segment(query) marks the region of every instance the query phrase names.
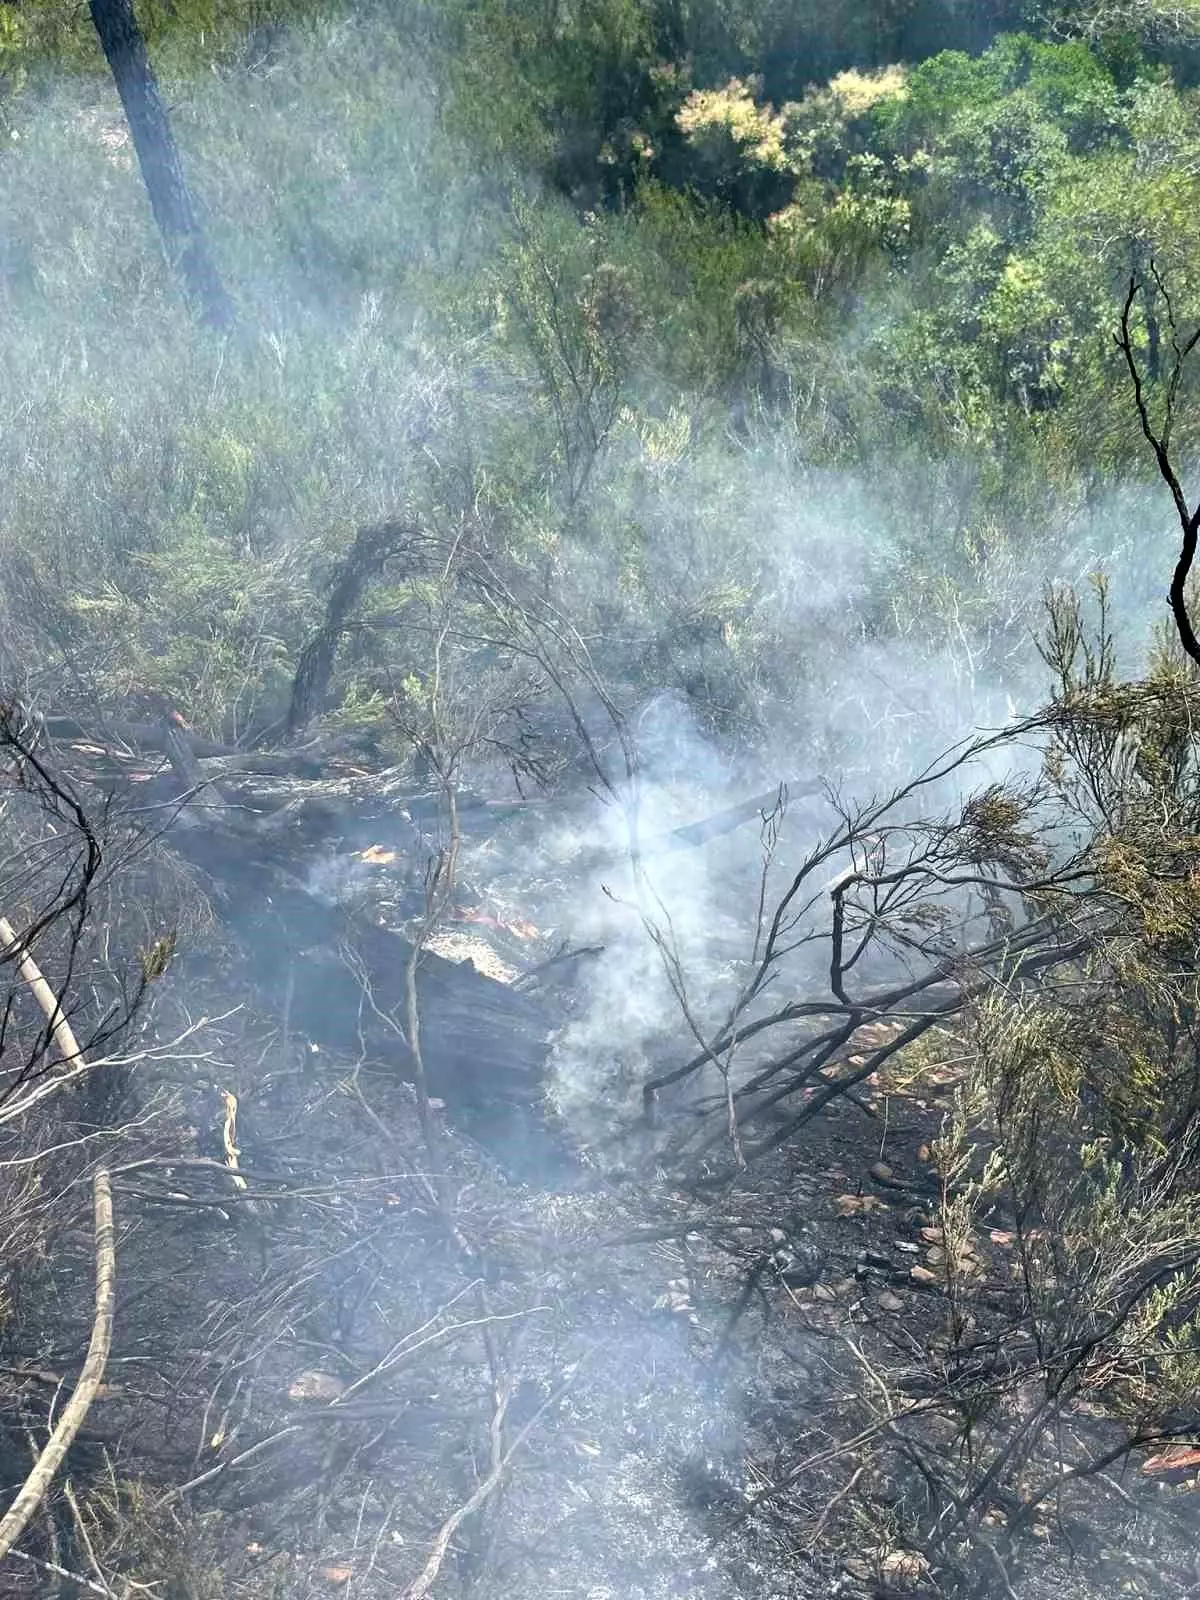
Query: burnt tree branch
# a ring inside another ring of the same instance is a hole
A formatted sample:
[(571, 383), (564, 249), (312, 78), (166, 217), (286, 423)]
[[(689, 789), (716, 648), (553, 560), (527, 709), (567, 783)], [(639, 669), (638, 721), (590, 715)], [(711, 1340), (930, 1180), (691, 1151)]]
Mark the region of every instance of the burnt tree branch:
[(1151, 262), (1150, 270), (1153, 287), (1166, 306), (1173, 358), (1172, 366), (1166, 382), (1161, 421), (1157, 427), (1151, 415), (1148, 393), (1148, 381), (1143, 375), (1134, 349), (1133, 314), (1139, 295), (1144, 299), (1149, 292), (1144, 281), (1136, 275), (1131, 276), (1122, 309), (1116, 341), (1129, 374), (1141, 430), (1153, 452), (1161, 477), (1172, 495), (1181, 531), (1181, 547), (1167, 595), (1180, 642), (1189, 658), (1200, 666), (1200, 645), (1187, 607), (1186, 587), (1196, 555), (1200, 526), (1200, 503), (1190, 508), (1171, 455), (1171, 437), (1180, 385), (1186, 362), (1200, 340), (1200, 326), (1180, 342), (1173, 306), (1160, 273)]

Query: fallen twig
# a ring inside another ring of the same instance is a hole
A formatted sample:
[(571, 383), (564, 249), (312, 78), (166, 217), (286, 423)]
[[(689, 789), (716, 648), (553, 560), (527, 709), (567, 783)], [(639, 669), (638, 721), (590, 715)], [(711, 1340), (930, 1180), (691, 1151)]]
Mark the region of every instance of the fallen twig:
[(0, 916), (0, 940), (6, 948), (6, 954), (16, 955), (19, 974), (38, 1002), (47, 1018), (54, 1040), (65, 1062), (77, 1062), (83, 1054), (59, 1001), (27, 947), (6, 918)]
[[(512, 1442), (502, 1454), (493, 1453), (493, 1466), (466, 1501), (447, 1517), (435, 1537), (424, 1567), (410, 1585), (402, 1591), (401, 1600), (423, 1600), (437, 1579), (452, 1539), (462, 1523), (479, 1511), (500, 1486), (508, 1466), (545, 1412), (562, 1398), (572, 1381), (569, 1377), (546, 1400), (514, 1437)], [(499, 1437), (510, 1395), (500, 1396), (492, 1422), (490, 1432), (493, 1442)]]
[(110, 1179), (103, 1167), (94, 1174), (94, 1199), (96, 1263), (96, 1299), (91, 1338), (80, 1379), (58, 1423), (0, 1525), (0, 1559), (9, 1553), (40, 1503), (80, 1427), (101, 1384), (111, 1344), (115, 1286), (115, 1248)]
[[(791, 797), (810, 798), (826, 794), (826, 780), (813, 779), (784, 784), (748, 799), (729, 806), (699, 821), (661, 833), (641, 842), (641, 853), (648, 859), (700, 846), (731, 832), (753, 820), (770, 816), (778, 806), (781, 788)], [(621, 865), (627, 858), (627, 848), (597, 847), (572, 864), (574, 868), (592, 870), (602, 867)]]
[(44, 1560), (17, 1549), (10, 1549), (8, 1554), (41, 1570), (105, 1597), (105, 1600), (112, 1600), (112, 1590), (78, 1573), (73, 1572), (55, 1562)]

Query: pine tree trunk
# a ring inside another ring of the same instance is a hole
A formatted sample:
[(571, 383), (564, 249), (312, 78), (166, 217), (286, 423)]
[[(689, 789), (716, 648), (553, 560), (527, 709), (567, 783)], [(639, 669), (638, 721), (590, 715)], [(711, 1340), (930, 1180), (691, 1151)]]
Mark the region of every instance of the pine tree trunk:
[(90, 0), (91, 16), (122, 101), (148, 196), (168, 257), (183, 278), (185, 288), (207, 322), (221, 329), (232, 327), (236, 315), (211, 258), (184, 175), (180, 157), (131, 0)]

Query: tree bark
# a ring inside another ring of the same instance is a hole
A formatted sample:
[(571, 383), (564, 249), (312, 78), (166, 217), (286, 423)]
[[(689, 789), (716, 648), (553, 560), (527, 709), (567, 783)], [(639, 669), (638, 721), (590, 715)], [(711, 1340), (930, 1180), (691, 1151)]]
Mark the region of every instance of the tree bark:
[(89, 0), (91, 15), (124, 108), (149, 200), (167, 255), (206, 322), (221, 330), (232, 328), (236, 314), (212, 260), (185, 177), (169, 119), (130, 0)]

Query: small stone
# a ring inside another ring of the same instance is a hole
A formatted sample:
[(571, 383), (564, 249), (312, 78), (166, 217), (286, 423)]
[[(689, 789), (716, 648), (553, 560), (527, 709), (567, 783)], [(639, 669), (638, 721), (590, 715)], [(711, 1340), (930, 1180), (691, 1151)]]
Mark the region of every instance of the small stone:
[(869, 1270), (890, 1270), (892, 1265), (890, 1257), (879, 1252), (869, 1249), (863, 1249), (858, 1253), (857, 1262), (859, 1268)]
[(822, 1283), (818, 1283), (813, 1288), (813, 1294), (816, 1299), (827, 1303), (835, 1301), (837, 1297), (834, 1289), (829, 1285)]
[(294, 1379), (287, 1392), (291, 1401), (331, 1401), (339, 1397), (347, 1387), (346, 1383), (335, 1375), (321, 1371), (311, 1369), (302, 1372)]
[(870, 1176), (881, 1182), (889, 1182), (893, 1176), (893, 1170), (888, 1164), (882, 1161), (876, 1161), (869, 1169)]
[(881, 1310), (893, 1314), (901, 1312), (904, 1308), (904, 1302), (896, 1295), (890, 1291), (883, 1291), (877, 1298), (877, 1304)]
[(791, 1288), (809, 1287), (817, 1281), (822, 1264), (822, 1258), (819, 1252), (812, 1247), (804, 1247), (794, 1250), (781, 1250), (776, 1253), (773, 1262), (783, 1282)]
[(885, 1579), (901, 1587), (909, 1587), (915, 1585), (929, 1570), (928, 1560), (918, 1552), (899, 1549), (886, 1553), (881, 1563), (881, 1572)]

